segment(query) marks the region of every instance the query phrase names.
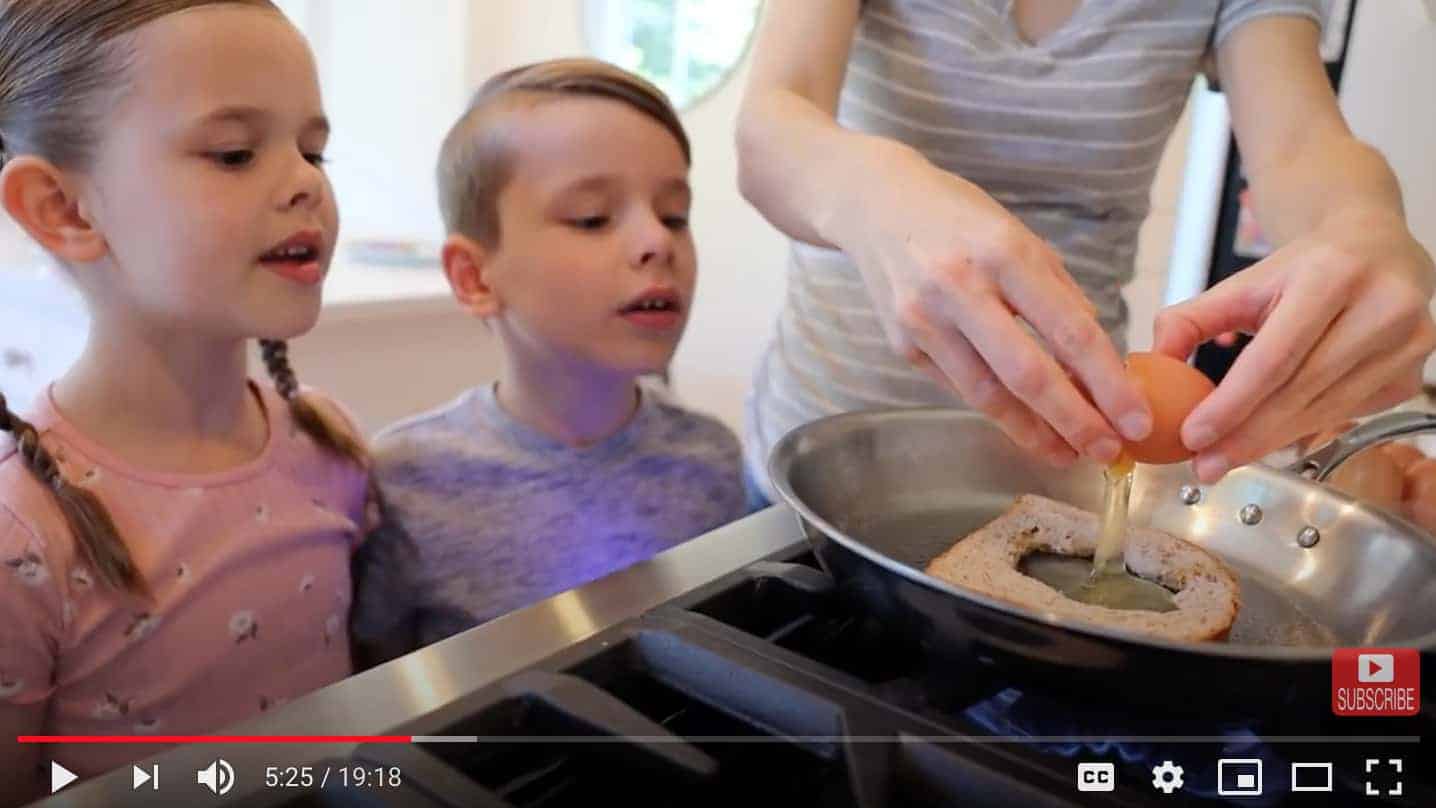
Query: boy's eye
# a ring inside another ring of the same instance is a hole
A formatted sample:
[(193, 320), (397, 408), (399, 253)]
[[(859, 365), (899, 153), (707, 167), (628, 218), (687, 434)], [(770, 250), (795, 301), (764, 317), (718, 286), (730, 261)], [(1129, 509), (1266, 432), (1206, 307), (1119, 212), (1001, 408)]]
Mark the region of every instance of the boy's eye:
[(328, 162), (327, 158), (321, 153), (306, 153), (304, 156), (307, 161), (316, 166), (323, 166)]
[(603, 228), (608, 223), (609, 219), (607, 216), (591, 216), (587, 217), (582, 217), (570, 220), (571, 225), (583, 230), (597, 230)]
[(688, 218), (685, 216), (670, 216), (662, 218), (663, 223), (672, 230), (680, 230), (685, 229), (688, 225)]
[(240, 167), (249, 164), (254, 159), (254, 150), (230, 150), (212, 153), (210, 156), (223, 166), (228, 167)]

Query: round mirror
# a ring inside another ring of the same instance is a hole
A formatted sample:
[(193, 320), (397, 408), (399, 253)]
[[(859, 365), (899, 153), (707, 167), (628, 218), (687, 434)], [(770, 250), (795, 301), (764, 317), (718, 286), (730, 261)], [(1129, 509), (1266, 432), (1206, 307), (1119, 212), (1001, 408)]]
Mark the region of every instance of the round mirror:
[(583, 0), (588, 47), (600, 58), (643, 76), (664, 91), (678, 110), (689, 108), (721, 85), (743, 58), (756, 24), (760, 0), (725, 0), (716, 3), (703, 0)]

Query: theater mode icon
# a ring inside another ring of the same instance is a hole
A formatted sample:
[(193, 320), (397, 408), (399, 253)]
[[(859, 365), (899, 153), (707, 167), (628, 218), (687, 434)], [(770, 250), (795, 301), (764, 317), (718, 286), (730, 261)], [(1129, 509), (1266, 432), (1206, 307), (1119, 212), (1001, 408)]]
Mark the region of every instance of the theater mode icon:
[(1291, 762), (1290, 767), (1291, 792), (1322, 792), (1329, 793), (1334, 791), (1333, 763), (1328, 762)]

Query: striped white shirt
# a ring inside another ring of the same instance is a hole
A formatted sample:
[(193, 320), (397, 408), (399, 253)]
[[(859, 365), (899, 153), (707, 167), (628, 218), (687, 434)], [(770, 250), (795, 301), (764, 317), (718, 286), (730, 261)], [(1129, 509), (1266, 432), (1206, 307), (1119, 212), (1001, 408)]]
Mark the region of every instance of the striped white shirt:
[[(843, 127), (897, 139), (919, 150), (936, 165), (979, 185), (1061, 253), (1067, 269), (1097, 306), (1100, 321), (1121, 347), (1127, 312), (1120, 291), (1132, 276), (1139, 229), (1149, 210), (1150, 188), (1163, 150), (1204, 61), (1231, 32), (1248, 21), (1270, 15), (1295, 15), (1320, 21), (1322, 0), (1085, 0), (1066, 23), (1034, 45), (1019, 34), (1009, 0), (865, 0), (852, 46), (836, 119)], [(857, 267), (843, 253), (794, 242), (790, 251), (787, 298), (771, 341), (761, 357), (747, 405), (745, 453), (749, 472), (774, 500), (765, 464), (775, 442), (794, 427), (831, 414), (868, 409), (961, 404), (897, 356), (888, 345)]]

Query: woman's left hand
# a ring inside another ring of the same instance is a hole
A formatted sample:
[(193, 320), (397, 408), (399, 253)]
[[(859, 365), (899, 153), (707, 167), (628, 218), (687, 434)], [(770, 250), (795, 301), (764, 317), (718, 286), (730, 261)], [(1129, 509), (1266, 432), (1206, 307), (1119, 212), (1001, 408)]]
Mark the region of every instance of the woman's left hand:
[(1214, 482), (1232, 468), (1260, 458), (1334, 422), (1387, 409), (1419, 394), (1424, 363), (1436, 347), (1436, 329), (1429, 306), (1436, 283), (1436, 266), (1397, 214), (1384, 211), (1347, 211), (1193, 299), (1164, 309), (1155, 320), (1154, 350), (1183, 360), (1202, 343), (1232, 331), (1254, 335), (1218, 386), (1187, 418), (1181, 431), (1184, 444), (1196, 453), (1195, 469), (1202, 482)]

